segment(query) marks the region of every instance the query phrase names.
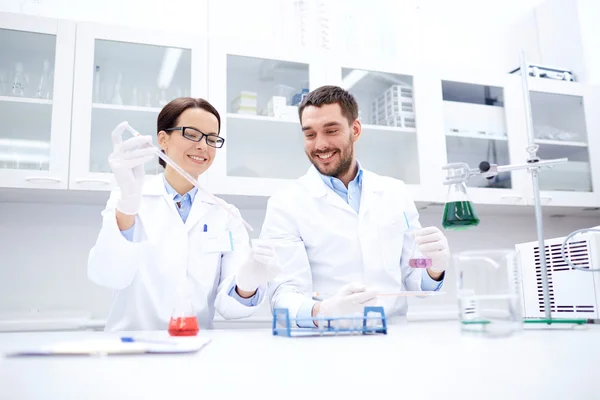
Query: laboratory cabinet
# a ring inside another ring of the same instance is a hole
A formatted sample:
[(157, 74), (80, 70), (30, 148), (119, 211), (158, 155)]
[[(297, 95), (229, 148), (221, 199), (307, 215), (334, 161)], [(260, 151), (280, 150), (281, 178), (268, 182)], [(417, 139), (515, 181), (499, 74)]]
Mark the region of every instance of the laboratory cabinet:
[(270, 196), (286, 184), (306, 173), (310, 164), (304, 152), (303, 136), (298, 116), (298, 104), (309, 91), (327, 83), (325, 58), (317, 52), (278, 49), (253, 43), (225, 40), (213, 40), (210, 46), (208, 61), (209, 67), (209, 81), (208, 88), (210, 101), (221, 113), (221, 134), (225, 139), (225, 146), (220, 149), (208, 173), (209, 187), (215, 194), (226, 195)]
[[(174, 98), (184, 96), (207, 97), (206, 39), (199, 35), (149, 31), (89, 23), (79, 23), (77, 27), (74, 88), (71, 141), (69, 188), (79, 190), (109, 190), (114, 184), (107, 158), (112, 150), (111, 132), (121, 121), (126, 121), (139, 132), (152, 136), (155, 143), (157, 139), (157, 118), (162, 107)], [(156, 162), (146, 164), (146, 174), (158, 174), (164, 169)]]
[(436, 140), (436, 133), (432, 126), (436, 123), (431, 119), (428, 98), (434, 83), (430, 78), (427, 70), (407, 62), (349, 58), (340, 54), (333, 56), (328, 68), (329, 82), (347, 90), (356, 98), (359, 108), (359, 118), (362, 128), (362, 133), (355, 146), (356, 156), (364, 168), (378, 174), (403, 180), (415, 201), (431, 202), (440, 200), (438, 196), (442, 186), (440, 168), (430, 168), (436, 163), (435, 155), (430, 152), (431, 142)]
[(6, 13), (0, 13), (0, 101), (0, 119), (2, 123), (0, 130), (0, 186), (15, 188), (67, 189), (69, 169), (70, 122), (72, 99), (74, 47), (76, 27), (75, 23)]
[[(523, 89), (519, 75), (490, 75), (483, 72), (445, 70), (407, 60), (388, 60), (354, 57), (332, 50), (270, 46), (254, 41), (224, 39), (201, 27), (196, 34), (175, 33), (0, 13), (0, 114), (4, 123), (0, 131), (0, 186), (15, 188), (47, 188), (88, 191), (108, 191), (115, 186), (107, 159), (112, 149), (111, 132), (118, 123), (126, 120), (137, 130), (156, 139), (156, 119), (163, 105), (179, 96), (204, 97), (214, 104), (221, 114), (221, 135), (226, 139), (208, 172), (199, 181), (217, 195), (234, 196), (241, 204), (270, 196), (305, 173), (311, 164), (305, 154), (297, 106), (308, 92), (324, 84), (340, 85), (354, 94), (359, 104), (359, 117), (363, 130), (356, 146), (356, 156), (367, 170), (403, 180), (415, 201), (426, 204), (446, 201), (443, 165), (463, 161), (474, 169), (483, 160), (501, 165), (526, 163), (528, 141)], [(589, 208), (600, 206), (600, 114), (593, 112), (600, 107), (600, 87), (579, 83), (529, 77), (532, 122), (539, 156), (545, 159), (567, 157), (568, 162), (540, 171), (541, 201), (546, 206)], [(477, 204), (530, 206), (533, 202), (532, 182), (527, 170), (504, 172), (493, 179), (475, 177), (467, 183), (470, 199)], [(145, 166), (149, 176), (163, 169), (153, 162)]]
[[(436, 150), (443, 164), (464, 162), (476, 169), (483, 160), (499, 165), (526, 164), (528, 156), (528, 141), (524, 91), (520, 75), (492, 76), (437, 71), (438, 90), (430, 99), (442, 113), (440, 121), (443, 140), (436, 141), (443, 150)], [(537, 148), (537, 156), (543, 159), (567, 158), (568, 162), (539, 170), (540, 197), (542, 205), (551, 206), (590, 208), (600, 206), (600, 193), (598, 175), (591, 171), (600, 171), (599, 158), (600, 145), (598, 135), (592, 134), (600, 130), (599, 118), (591, 111), (600, 106), (600, 87), (573, 82), (564, 82), (538, 78), (528, 78), (534, 141)], [(502, 172), (491, 180), (481, 176), (472, 177), (467, 183), (470, 199), (478, 204), (533, 205), (533, 193), (531, 175), (525, 170)]]

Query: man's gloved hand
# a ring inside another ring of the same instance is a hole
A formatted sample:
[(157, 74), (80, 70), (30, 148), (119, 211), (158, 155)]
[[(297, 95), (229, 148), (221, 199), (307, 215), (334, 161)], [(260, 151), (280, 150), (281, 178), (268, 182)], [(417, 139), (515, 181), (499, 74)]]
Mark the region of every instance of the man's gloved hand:
[(414, 239), (421, 253), (432, 260), (432, 265), (431, 270), (438, 272), (442, 272), (446, 270), (450, 261), (450, 252), (447, 239), (437, 227), (427, 227), (416, 230), (414, 233)]
[[(373, 290), (368, 290), (364, 285), (357, 283), (351, 283), (344, 286), (332, 297), (321, 302), (319, 311), (317, 316), (327, 318), (334, 317), (364, 316), (364, 307), (376, 305), (376, 292)], [(332, 321), (332, 326), (342, 328), (347, 328), (353, 325), (352, 320), (340, 320), (338, 321)], [(326, 325), (328, 321), (315, 321), (322, 325)]]
[[(144, 168), (144, 164), (152, 160), (156, 152), (156, 148), (152, 146), (152, 137), (144, 135), (133, 137), (123, 142), (121, 136), (124, 129), (123, 124), (118, 126), (113, 133), (113, 151), (108, 158), (109, 164), (121, 192), (121, 197), (117, 203), (116, 208), (124, 214), (131, 215), (135, 215), (139, 210), (141, 203), (143, 182), (145, 173)], [(121, 130), (120, 135), (116, 130)]]
[(236, 286), (241, 290), (249, 292), (257, 290), (259, 286), (263, 286), (276, 277), (280, 273), (281, 268), (272, 245), (259, 240), (255, 240), (246, 261), (239, 269), (236, 276)]

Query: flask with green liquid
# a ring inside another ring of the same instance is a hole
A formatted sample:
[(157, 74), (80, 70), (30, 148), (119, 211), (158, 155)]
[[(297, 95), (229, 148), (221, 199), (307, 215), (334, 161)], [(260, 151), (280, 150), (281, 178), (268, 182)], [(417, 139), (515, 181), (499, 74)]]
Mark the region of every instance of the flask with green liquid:
[(477, 226), (480, 221), (475, 212), (475, 210), (467, 195), (466, 186), (464, 182), (454, 183), (450, 185), (448, 195), (443, 214), (442, 225), (444, 229), (455, 230), (462, 230)]

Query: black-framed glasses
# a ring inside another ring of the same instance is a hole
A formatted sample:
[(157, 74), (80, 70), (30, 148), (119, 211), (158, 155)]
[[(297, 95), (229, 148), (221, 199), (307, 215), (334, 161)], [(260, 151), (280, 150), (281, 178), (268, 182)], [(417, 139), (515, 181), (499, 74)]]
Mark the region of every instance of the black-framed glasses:
[(220, 148), (224, 146), (225, 139), (215, 134), (206, 134), (193, 127), (175, 127), (173, 128), (165, 129), (165, 131), (181, 131), (183, 137), (191, 141), (200, 142), (204, 137), (207, 144), (208, 145), (215, 148)]

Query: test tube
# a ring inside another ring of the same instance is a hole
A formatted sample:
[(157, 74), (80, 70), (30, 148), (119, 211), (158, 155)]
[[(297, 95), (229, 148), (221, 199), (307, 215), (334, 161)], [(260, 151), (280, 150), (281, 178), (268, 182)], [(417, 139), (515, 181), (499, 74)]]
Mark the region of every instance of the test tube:
[(408, 230), (413, 238), (413, 244), (410, 255), (409, 262), (409, 266), (412, 268), (429, 268), (432, 266), (432, 262), (431, 258), (420, 255), (417, 252), (417, 246), (415, 238), (415, 233), (416, 229), (410, 227), (406, 213), (404, 215)]

